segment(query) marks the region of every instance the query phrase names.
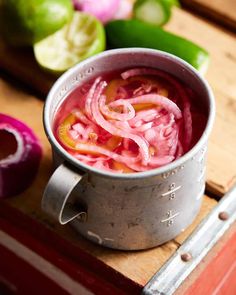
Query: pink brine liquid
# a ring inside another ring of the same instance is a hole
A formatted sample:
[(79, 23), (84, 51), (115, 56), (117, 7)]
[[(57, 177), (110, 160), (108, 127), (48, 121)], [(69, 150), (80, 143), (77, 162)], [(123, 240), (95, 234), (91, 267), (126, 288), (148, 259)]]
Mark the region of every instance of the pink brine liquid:
[(54, 134), (61, 145), (73, 156), (81, 162), (99, 169), (117, 173), (129, 173), (145, 171), (163, 166), (179, 158), (193, 147), (199, 139), (206, 125), (207, 117), (206, 110), (203, 109), (196, 93), (173, 76), (163, 71), (149, 68), (136, 68), (118, 72), (105, 74), (90, 81), (71, 92), (61, 105), (55, 119), (54, 126)]

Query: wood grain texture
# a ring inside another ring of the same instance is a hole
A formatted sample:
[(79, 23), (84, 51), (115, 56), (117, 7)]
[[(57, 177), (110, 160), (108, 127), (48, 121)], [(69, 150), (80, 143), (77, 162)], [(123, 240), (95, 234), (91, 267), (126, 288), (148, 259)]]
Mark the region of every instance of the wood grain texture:
[(181, 0), (182, 5), (192, 10), (193, 12), (197, 12), (202, 15), (215, 21), (220, 24), (224, 25), (233, 30), (236, 31), (236, 4), (235, 0), (207, 0), (209, 1), (203, 0)]
[(213, 131), (210, 137), (208, 157), (207, 176), (207, 187), (211, 192), (222, 195), (236, 182), (236, 168), (235, 170), (236, 159), (236, 129), (231, 126), (236, 126), (236, 115), (235, 115), (236, 101), (236, 38), (234, 34), (222, 30), (218, 27), (201, 20), (197, 17), (190, 14), (182, 10), (176, 9), (171, 22), (165, 27), (169, 30), (186, 38), (195, 42), (206, 49), (210, 54), (210, 65), (206, 75), (206, 78), (213, 90), (216, 100), (216, 118)]
[(44, 153), (43, 159), (36, 179), (31, 187), (19, 196), (6, 200), (9, 205), (19, 210), (28, 216), (38, 221), (46, 227), (50, 229), (74, 246), (87, 252), (115, 270), (137, 283), (144, 286), (152, 276), (168, 259), (176, 250), (193, 229), (202, 219), (218, 202), (205, 196), (201, 211), (192, 226), (174, 240), (163, 245), (163, 246), (144, 251), (136, 251), (132, 252), (112, 250), (97, 246), (86, 240), (75, 232), (70, 226), (60, 226), (41, 211), (40, 204), (44, 188), (51, 174), (51, 152), (49, 144), (43, 130), (41, 118), (42, 112), (43, 102), (39, 100), (35, 97), (25, 93), (0, 79), (0, 101), (1, 111), (13, 116), (24, 120), (27, 124), (31, 126), (42, 142)]

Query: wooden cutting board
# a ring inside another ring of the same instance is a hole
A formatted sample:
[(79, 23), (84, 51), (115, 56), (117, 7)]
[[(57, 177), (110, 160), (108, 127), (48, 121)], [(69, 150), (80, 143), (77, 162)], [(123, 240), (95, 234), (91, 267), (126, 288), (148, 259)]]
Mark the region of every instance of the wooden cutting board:
[[(236, 43), (235, 35), (211, 24), (183, 10), (175, 9), (173, 17), (166, 27), (170, 31), (192, 40), (208, 50), (211, 57), (211, 62), (207, 73), (206, 78), (212, 87), (216, 98), (217, 111), (215, 125), (210, 139), (207, 172), (207, 187), (209, 191), (218, 194), (223, 194), (236, 182), (236, 171), (235, 167), (236, 159), (236, 129), (231, 127), (236, 125), (236, 118), (235, 114), (236, 102)], [(0, 42), (0, 68), (4, 69), (23, 81), (46, 96), (46, 94), (55, 80), (57, 78), (52, 75), (41, 70), (34, 59), (31, 49), (13, 49), (9, 48), (2, 42)], [(32, 120), (31, 124), (35, 124)]]
[(183, 5), (183, 6), (188, 8), (195, 12), (197, 12), (202, 15), (215, 21), (220, 24), (224, 25), (233, 30), (236, 31), (236, 4), (235, 0), (207, 0), (209, 1), (201, 0), (180, 0)]

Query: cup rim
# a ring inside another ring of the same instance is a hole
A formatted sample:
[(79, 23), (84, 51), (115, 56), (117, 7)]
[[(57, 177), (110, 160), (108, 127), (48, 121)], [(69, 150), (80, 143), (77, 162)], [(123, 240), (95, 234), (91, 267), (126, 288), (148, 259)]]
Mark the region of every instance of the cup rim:
[[(134, 47), (135, 48), (126, 48), (106, 50), (79, 63), (61, 75), (54, 83), (48, 94), (44, 105), (43, 118), (44, 129), (48, 139), (51, 144), (53, 149), (55, 148), (60, 155), (71, 164), (79, 169), (89, 173), (92, 173), (109, 178), (123, 179), (125, 180), (150, 177), (162, 174), (175, 169), (182, 165), (194, 155), (207, 141), (213, 126), (215, 114), (215, 99), (211, 88), (206, 80), (195, 68), (185, 61), (180, 58), (168, 53), (154, 49)], [(49, 118), (51, 102), (54, 98), (56, 91), (64, 80), (72, 76), (74, 72), (77, 72), (77, 69), (82, 67), (87, 64), (101, 58), (118, 54), (130, 54), (131, 52), (135, 54), (136, 53), (154, 54), (167, 58), (173, 62), (181, 65), (192, 72), (192, 73), (203, 85), (208, 95), (209, 103), (209, 113), (206, 126), (201, 136), (195, 145), (186, 153), (178, 159), (170, 163), (163, 166), (142, 172), (126, 173), (115, 173), (95, 168), (80, 161), (68, 153), (58, 142), (54, 135), (51, 127)]]

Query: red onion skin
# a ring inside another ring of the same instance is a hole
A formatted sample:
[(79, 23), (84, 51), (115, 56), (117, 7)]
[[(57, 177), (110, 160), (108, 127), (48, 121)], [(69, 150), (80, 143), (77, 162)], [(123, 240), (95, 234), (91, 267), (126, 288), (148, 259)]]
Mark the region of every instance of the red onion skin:
[(75, 10), (81, 10), (81, 3), (80, 5), (79, 0), (72, 0), (72, 4), (73, 4)]
[(113, 19), (113, 18), (119, 7), (122, 0), (94, 0), (72, 0), (75, 9), (78, 10), (82, 11), (86, 13), (94, 15), (97, 18), (104, 24)]
[(131, 18), (132, 14), (133, 7), (133, 3), (129, 0), (121, 0), (120, 3), (119, 7), (114, 16), (113, 19), (127, 19)]
[[(29, 187), (33, 181), (37, 173), (42, 155), (42, 149), (39, 141), (32, 130), (26, 125), (22, 122), (9, 116), (0, 113), (0, 130), (5, 130), (11, 133), (15, 136), (13, 132), (16, 132), (21, 138), (23, 142), (23, 155), (15, 160), (14, 162), (6, 161), (7, 158), (0, 161), (0, 198), (4, 198), (17, 195), (19, 194)], [(18, 140), (17, 143), (17, 150), (18, 148)], [(18, 139), (15, 137), (16, 141)]]

